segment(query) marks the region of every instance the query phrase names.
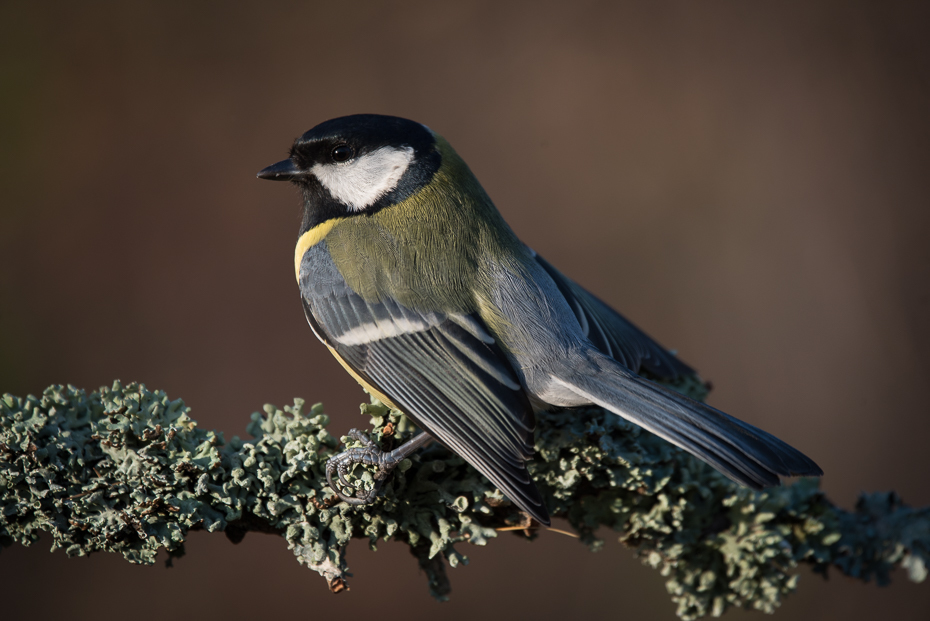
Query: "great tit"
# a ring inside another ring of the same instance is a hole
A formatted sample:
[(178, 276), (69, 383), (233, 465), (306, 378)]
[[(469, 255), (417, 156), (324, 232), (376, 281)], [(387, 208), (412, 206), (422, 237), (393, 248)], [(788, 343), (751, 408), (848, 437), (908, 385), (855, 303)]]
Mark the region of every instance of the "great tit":
[[(822, 475), (822, 470), (804, 454), (766, 432), (643, 377), (670, 380), (696, 373), (584, 288), (569, 279), (517, 238), (470, 170), (445, 139), (422, 124), (396, 117), (366, 114), (343, 117), (321, 123), (295, 140), (288, 158), (257, 173), (260, 179), (292, 181), (303, 193), (303, 214), (295, 255), (295, 270), (306, 317), (314, 333), (349, 373), (374, 395), (411, 418), (423, 431), (402, 447), (387, 453), (353, 430), (352, 435), (365, 443), (331, 459), (326, 466), (329, 483), (341, 498), (356, 505), (372, 501), (379, 490), (354, 491), (343, 476), (356, 462), (376, 466), (378, 484), (396, 464), (434, 438), (479, 470), (518, 506), (541, 523), (549, 524), (548, 511), (524, 464), (534, 454), (534, 410), (598, 405), (652, 432), (711, 464), (733, 480), (755, 489), (779, 484), (779, 475)], [(344, 494), (333, 480), (334, 473), (354, 494)]]

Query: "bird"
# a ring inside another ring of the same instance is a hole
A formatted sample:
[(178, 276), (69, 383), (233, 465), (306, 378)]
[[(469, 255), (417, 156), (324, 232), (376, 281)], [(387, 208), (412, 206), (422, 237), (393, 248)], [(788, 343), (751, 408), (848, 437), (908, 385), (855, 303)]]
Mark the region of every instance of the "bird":
[[(779, 484), (781, 476), (821, 476), (823, 470), (806, 455), (769, 433), (657, 383), (696, 375), (695, 371), (598, 298), (567, 277), (518, 238), (461, 157), (445, 139), (425, 125), (405, 118), (373, 114), (358, 114), (324, 121), (295, 139), (287, 158), (258, 172), (259, 179), (293, 182), (301, 191), (303, 206), (294, 266), (306, 319), (315, 335), (358, 382), (380, 401), (403, 412), (422, 432), (395, 450), (387, 452), (355, 429), (348, 434), (363, 444), (330, 458), (325, 468), (329, 485), (342, 500), (357, 505), (374, 502), (382, 481), (401, 461), (435, 439), (476, 468), (524, 512), (541, 524), (550, 525), (549, 511), (525, 464), (533, 455), (537, 411), (598, 405), (700, 458), (736, 482), (757, 490)], [(358, 463), (376, 467), (376, 485), (367, 491), (353, 489), (344, 475)], [(352, 492), (343, 492), (334, 477)]]

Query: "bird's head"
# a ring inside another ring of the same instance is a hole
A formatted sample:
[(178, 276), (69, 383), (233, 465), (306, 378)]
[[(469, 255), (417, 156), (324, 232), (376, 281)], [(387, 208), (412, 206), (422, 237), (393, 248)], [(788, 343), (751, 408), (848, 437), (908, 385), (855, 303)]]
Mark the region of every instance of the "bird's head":
[(302, 229), (307, 230), (327, 220), (374, 213), (404, 200), (431, 182), (442, 161), (436, 137), (430, 129), (419, 123), (396, 117), (368, 114), (336, 118), (322, 123), (295, 139), (288, 158), (262, 170), (257, 176), (262, 179), (292, 181), (300, 187), (304, 195), (305, 213)]

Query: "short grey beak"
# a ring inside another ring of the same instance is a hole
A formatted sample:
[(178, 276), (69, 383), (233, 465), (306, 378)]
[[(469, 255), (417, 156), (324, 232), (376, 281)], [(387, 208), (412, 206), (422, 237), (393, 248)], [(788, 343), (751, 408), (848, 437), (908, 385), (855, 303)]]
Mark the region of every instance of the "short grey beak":
[(292, 160), (286, 159), (265, 168), (258, 173), (257, 177), (261, 179), (272, 180), (287, 181), (294, 180), (302, 176), (302, 171), (296, 166)]

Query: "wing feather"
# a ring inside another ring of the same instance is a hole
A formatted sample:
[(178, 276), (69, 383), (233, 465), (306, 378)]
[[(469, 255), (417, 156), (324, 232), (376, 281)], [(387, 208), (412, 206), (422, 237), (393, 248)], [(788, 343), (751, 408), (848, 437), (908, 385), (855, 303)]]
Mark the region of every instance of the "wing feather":
[(574, 312), (585, 334), (595, 347), (637, 374), (643, 368), (658, 379), (671, 381), (688, 376), (697, 375), (695, 371), (598, 298), (564, 275), (537, 254), (536, 260), (552, 278)]
[(525, 462), (533, 453), (533, 435), (535, 424), (532, 407), (513, 369), (479, 317), (415, 311), (389, 299), (374, 303), (366, 301), (349, 289), (333, 287), (325, 292), (314, 291), (311, 299), (304, 298), (308, 319), (315, 329), (323, 332), (324, 341), (362, 378), (391, 399), (424, 430), (468, 461), (494, 483), (512, 500), (539, 521), (548, 524), (548, 515), (540, 495), (526, 469)]

